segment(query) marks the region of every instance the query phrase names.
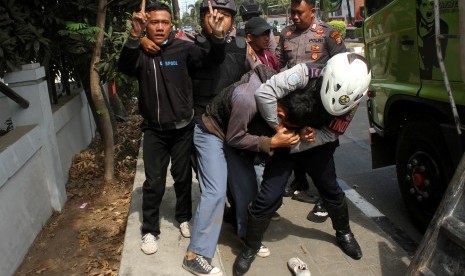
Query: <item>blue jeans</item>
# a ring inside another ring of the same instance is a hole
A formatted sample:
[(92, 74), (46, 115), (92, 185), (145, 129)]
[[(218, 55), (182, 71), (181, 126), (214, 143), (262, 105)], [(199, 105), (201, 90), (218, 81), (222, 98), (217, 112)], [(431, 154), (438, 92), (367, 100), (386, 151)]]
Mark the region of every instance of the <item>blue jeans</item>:
[(224, 150), (227, 146), (221, 139), (196, 125), (194, 131), (194, 143), (196, 150), (198, 165), (198, 176), (201, 192), (200, 200), (196, 210), (191, 232), (191, 237), (188, 249), (190, 251), (208, 258), (213, 258), (221, 229), (226, 198), (227, 178), (227, 165)]

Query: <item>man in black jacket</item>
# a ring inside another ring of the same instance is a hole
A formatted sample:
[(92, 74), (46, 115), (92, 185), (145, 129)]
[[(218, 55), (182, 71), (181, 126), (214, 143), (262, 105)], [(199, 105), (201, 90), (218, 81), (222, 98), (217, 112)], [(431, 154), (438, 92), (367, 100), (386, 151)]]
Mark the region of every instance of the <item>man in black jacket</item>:
[[(181, 234), (185, 237), (190, 237), (190, 231), (188, 222), (192, 216), (191, 184), (192, 174), (189, 157), (191, 153), (194, 122), (192, 82), (189, 73), (192, 69), (207, 66), (211, 63), (220, 63), (224, 60), (223, 15), (209, 5), (210, 11), (212, 15), (208, 23), (213, 32), (208, 38), (211, 46), (207, 49), (182, 40), (175, 39), (171, 31), (172, 27), (170, 8), (166, 4), (155, 2), (139, 12), (133, 14), (130, 36), (121, 53), (119, 64), (119, 69), (125, 74), (137, 77), (139, 84), (139, 110), (144, 119), (141, 129), (144, 133), (143, 146), (145, 171), (146, 179), (143, 185), (143, 200), (142, 207), (143, 217), (141, 250), (146, 254), (154, 254), (158, 249), (156, 240), (160, 232), (159, 209), (165, 189), (167, 168), (171, 158), (171, 173), (174, 179), (174, 186), (177, 200), (176, 204), (175, 217), (180, 224)], [(160, 50), (157, 54), (147, 54), (141, 50), (139, 39), (145, 28), (149, 39), (159, 46)]]

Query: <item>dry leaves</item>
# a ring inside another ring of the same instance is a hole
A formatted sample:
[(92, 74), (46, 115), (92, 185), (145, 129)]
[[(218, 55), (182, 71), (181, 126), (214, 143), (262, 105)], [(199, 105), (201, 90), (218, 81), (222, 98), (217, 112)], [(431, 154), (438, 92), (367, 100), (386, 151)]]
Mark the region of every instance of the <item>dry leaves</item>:
[(99, 137), (95, 138), (86, 150), (75, 156), (69, 172), (69, 180), (66, 186), (67, 190), (68, 200), (62, 211), (53, 213), (34, 243), (15, 276), (28, 275), (89, 275), (116, 276), (118, 272), (131, 196), (132, 189), (141, 137), (140, 124), (142, 119), (137, 115), (132, 115), (127, 122), (118, 124), (118, 140), (115, 146), (115, 182), (106, 184), (103, 180), (103, 149)]

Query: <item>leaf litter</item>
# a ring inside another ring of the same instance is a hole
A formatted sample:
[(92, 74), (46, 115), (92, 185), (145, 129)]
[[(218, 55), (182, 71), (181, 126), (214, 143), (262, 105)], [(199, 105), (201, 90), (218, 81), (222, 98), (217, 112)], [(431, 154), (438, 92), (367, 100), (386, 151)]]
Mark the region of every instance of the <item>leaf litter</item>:
[(53, 212), (50, 218), (36, 238), (20, 266), (14, 276), (33, 275), (61, 276), (66, 275), (87, 275), (116, 276), (118, 272), (123, 244), (126, 225), (141, 138), (140, 124), (142, 119), (139, 115), (130, 115), (127, 121), (118, 124), (117, 140), (115, 146), (115, 181), (107, 184), (103, 179), (103, 165), (104, 157), (102, 144), (99, 135), (92, 141), (88, 148), (74, 157), (69, 173), (69, 179), (66, 187), (68, 199), (61, 212)]

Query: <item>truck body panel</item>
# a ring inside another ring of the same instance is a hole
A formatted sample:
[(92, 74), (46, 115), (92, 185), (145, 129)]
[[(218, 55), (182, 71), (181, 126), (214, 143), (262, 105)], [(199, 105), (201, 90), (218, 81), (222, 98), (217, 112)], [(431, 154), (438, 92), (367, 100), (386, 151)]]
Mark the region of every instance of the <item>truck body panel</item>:
[[(363, 24), (366, 57), (372, 69), (372, 79), (367, 107), (370, 129), (373, 168), (395, 164), (402, 196), (413, 218), (424, 228), (438, 206), (447, 185), (465, 149), (465, 135), (459, 133), (458, 128), (464, 133), (465, 127), (462, 123), (465, 119), (464, 53), (463, 20), (459, 15), (459, 0), (439, 0), (439, 35), (436, 37), (435, 22), (434, 0), (396, 0), (370, 1), (366, 0), (365, 5), (367, 16)], [(451, 103), (445, 83), (450, 84), (455, 105)], [(442, 71), (437, 48), (441, 54), (447, 80)], [(456, 109), (458, 116), (458, 124), (453, 116)], [(435, 42), (438, 36), (439, 43)]]

